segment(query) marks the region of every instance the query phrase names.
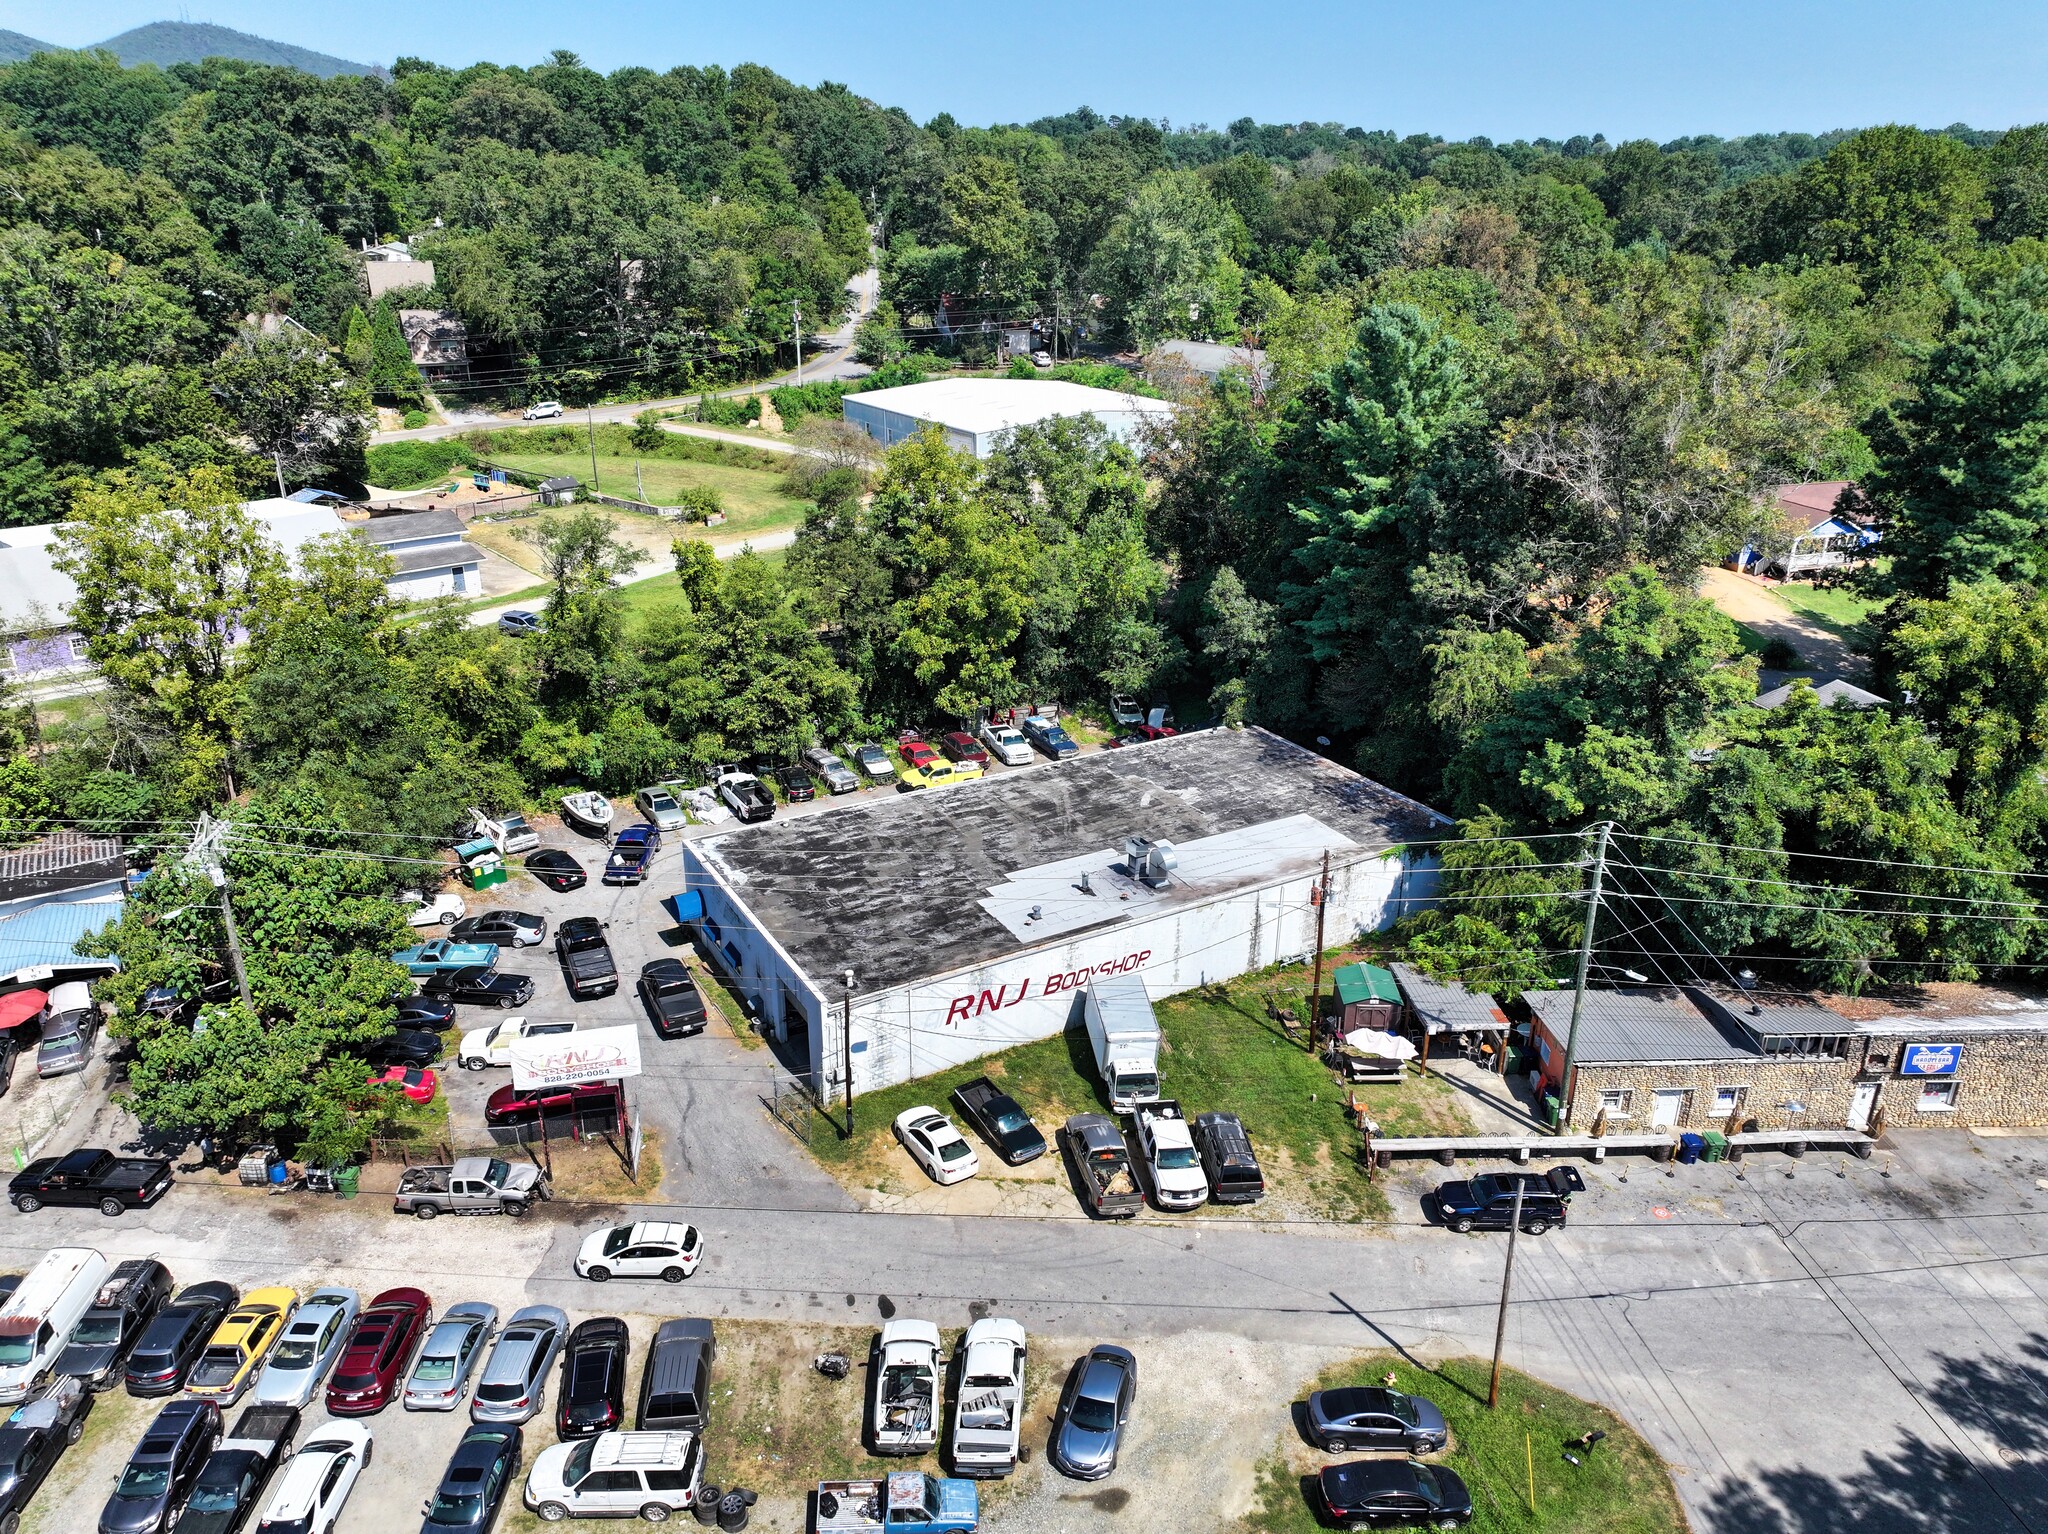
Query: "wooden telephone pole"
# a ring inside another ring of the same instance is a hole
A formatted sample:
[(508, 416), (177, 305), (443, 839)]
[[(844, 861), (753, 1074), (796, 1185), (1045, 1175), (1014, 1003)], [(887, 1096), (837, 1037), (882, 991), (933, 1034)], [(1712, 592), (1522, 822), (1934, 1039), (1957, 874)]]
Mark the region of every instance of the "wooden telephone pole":
[(1502, 1357), (1510, 1297), (1513, 1265), (1526, 1185), (1523, 1175), (1517, 1172), (1516, 1193), (1507, 1249), (1487, 1405), (1490, 1409), (1497, 1408)]
[(1330, 871), (1330, 855), (1326, 849), (1323, 854), (1319, 882), (1313, 889), (1311, 898), (1316, 908), (1316, 937), (1306, 1047), (1311, 1056), (1315, 1053), (1320, 1012), (1320, 991)]

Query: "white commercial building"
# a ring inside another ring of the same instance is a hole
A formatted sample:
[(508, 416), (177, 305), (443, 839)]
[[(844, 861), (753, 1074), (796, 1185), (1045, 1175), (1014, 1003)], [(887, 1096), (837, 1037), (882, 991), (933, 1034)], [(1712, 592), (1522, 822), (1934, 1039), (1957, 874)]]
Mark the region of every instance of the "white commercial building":
[[(1332, 946), (1385, 926), (1430, 898), (1447, 817), (1262, 729), (1204, 731), (1048, 764), (1005, 770), (960, 786), (892, 795), (683, 842), (686, 889), (703, 900), (696, 932), (707, 958), (829, 1098), (841, 1097), (849, 1057), (857, 1091), (873, 1090), (1078, 1025), (1080, 1000), (1094, 975), (1139, 974), (1154, 999), (1310, 954), (1317, 926), (1311, 894), (1327, 852), (1331, 874), (1324, 938)], [(1172, 855), (1164, 860), (1143, 855), (1164, 843)]]
[(931, 425), (942, 429), (953, 446), (978, 458), (988, 457), (1013, 429), (1061, 417), (1093, 416), (1118, 440), (1133, 441), (1146, 426), (1164, 424), (1176, 407), (1163, 400), (1051, 379), (962, 378), (941, 380), (846, 395), (843, 402), (844, 417), (886, 447), (914, 436)]

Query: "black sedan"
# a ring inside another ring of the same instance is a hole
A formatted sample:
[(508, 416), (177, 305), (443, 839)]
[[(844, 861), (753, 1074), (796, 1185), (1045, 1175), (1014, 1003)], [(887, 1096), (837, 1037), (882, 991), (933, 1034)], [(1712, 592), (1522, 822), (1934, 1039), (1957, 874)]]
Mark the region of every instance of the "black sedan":
[(649, 961), (643, 966), (637, 985), (638, 992), (658, 1036), (665, 1038), (683, 1037), (702, 1032), (706, 1024), (706, 1008), (689, 969), (680, 961), (670, 957)]
[(1119, 1346), (1099, 1345), (1074, 1365), (1059, 1403), (1048, 1454), (1057, 1471), (1080, 1480), (1100, 1480), (1115, 1470), (1121, 1438), (1134, 1402), (1137, 1367), (1133, 1353)]
[(815, 782), (803, 768), (791, 765), (774, 768), (771, 774), (789, 802), (796, 803), (812, 801), (816, 796)]
[(534, 982), (529, 975), (501, 973), (487, 966), (468, 966), (457, 970), (437, 972), (423, 980), (423, 994), (458, 1003), (494, 1006), (504, 1009), (526, 1004), (534, 994)]
[(478, 1424), (469, 1428), (456, 1448), (432, 1500), (427, 1505), (420, 1534), (482, 1534), (494, 1525), (501, 1503), (519, 1468), (523, 1432), (518, 1426)]
[(548, 924), (544, 917), (517, 910), (497, 909), (459, 920), (445, 934), (451, 941), (485, 943), (506, 947), (536, 946), (545, 940)]
[(1020, 1165), (1041, 1156), (1047, 1148), (1044, 1136), (1018, 1103), (984, 1077), (964, 1084), (954, 1091), (954, 1100), (964, 1116), (1002, 1157), (1007, 1164)]
[(1430, 1401), (1389, 1389), (1371, 1387), (1312, 1392), (1306, 1407), (1308, 1435), (1316, 1446), (1327, 1451), (1394, 1449), (1417, 1455), (1440, 1452), (1448, 1445), (1447, 1427), (1439, 1409)]
[(1318, 1494), (1330, 1519), (1340, 1528), (1426, 1527), (1452, 1528), (1470, 1521), (1473, 1510), (1468, 1490), (1456, 1473), (1443, 1466), (1402, 1459), (1367, 1459), (1326, 1466), (1318, 1476)]
[(557, 1417), (558, 1435), (564, 1439), (587, 1437), (622, 1427), (625, 1377), (631, 1346), (629, 1331), (624, 1321), (610, 1316), (581, 1321), (571, 1332), (563, 1356), (563, 1371)]
[(0, 1527), (18, 1527), (25, 1510), (64, 1451), (83, 1436), (85, 1419), (92, 1410), (94, 1395), (80, 1380), (60, 1376), (40, 1395), (0, 1420)]
[(357, 1051), (365, 1062), (372, 1065), (421, 1067), (429, 1065), (440, 1058), (444, 1051), (444, 1044), (435, 1034), (413, 1029), (396, 1029), (385, 1037), (363, 1044)]
[(403, 1029), (414, 1029), (435, 1032), (444, 1031), (452, 1025), (456, 1016), (454, 1003), (443, 998), (416, 995), (402, 998), (397, 1002), (396, 1026)]
[(581, 888), (587, 883), (587, 875), (578, 861), (569, 852), (550, 848), (534, 851), (523, 860), (525, 869), (548, 888), (557, 892), (566, 892)]

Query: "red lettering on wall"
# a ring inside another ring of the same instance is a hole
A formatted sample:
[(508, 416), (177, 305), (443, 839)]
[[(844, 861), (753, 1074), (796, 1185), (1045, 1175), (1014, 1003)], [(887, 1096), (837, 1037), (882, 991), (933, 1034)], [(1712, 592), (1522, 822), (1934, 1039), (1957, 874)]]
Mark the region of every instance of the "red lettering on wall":
[(971, 996), (954, 998), (949, 1005), (948, 1015), (945, 1021), (949, 1025), (956, 1025), (968, 1016), (973, 1003), (974, 998)]
[[(1041, 994), (1048, 997), (1080, 988), (1096, 975), (1119, 974), (1140, 971), (1152, 957), (1153, 950), (1143, 950), (1088, 967), (1046, 976), (1041, 985)], [(1031, 979), (1018, 982), (1016, 994), (1011, 996), (1008, 983), (992, 992), (986, 989), (951, 999), (945, 1021), (950, 1026), (988, 1012), (1002, 1010), (1027, 1000), (1031, 992)]]

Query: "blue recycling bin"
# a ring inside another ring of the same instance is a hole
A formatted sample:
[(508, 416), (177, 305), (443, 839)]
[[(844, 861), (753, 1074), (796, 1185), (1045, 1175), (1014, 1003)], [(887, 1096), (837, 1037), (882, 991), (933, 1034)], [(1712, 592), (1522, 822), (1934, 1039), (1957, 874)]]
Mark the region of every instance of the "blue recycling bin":
[(1680, 1137), (1677, 1159), (1679, 1163), (1687, 1165), (1696, 1164), (1700, 1159), (1706, 1143), (1704, 1136), (1696, 1133), (1684, 1133)]

